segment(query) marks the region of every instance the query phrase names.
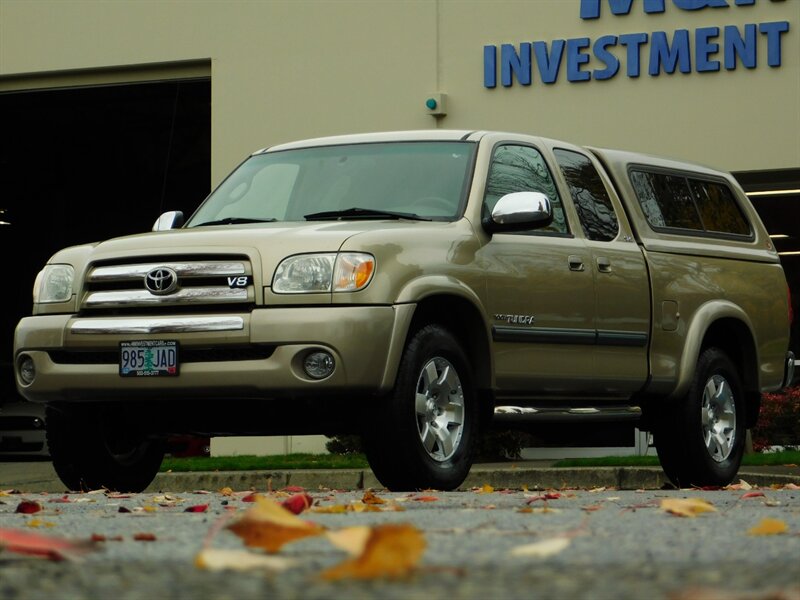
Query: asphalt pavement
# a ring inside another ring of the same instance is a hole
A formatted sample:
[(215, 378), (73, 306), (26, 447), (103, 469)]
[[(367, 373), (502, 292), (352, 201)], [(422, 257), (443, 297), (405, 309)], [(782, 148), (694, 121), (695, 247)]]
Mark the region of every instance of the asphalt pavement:
[[(487, 485), (500, 489), (578, 489), (611, 488), (622, 490), (656, 490), (670, 486), (660, 467), (596, 467), (562, 468), (554, 466), (555, 461), (523, 460), (518, 462), (482, 463), (474, 465), (468, 477), (459, 489), (470, 489)], [(189, 473), (159, 473), (147, 491), (182, 492), (223, 489), (267, 491), (296, 486), (310, 490), (323, 489), (348, 490), (379, 489), (383, 487), (369, 469), (304, 469), (297, 470), (193, 472)], [(0, 490), (16, 489), (25, 492), (45, 492), (56, 493), (66, 491), (49, 461), (19, 461), (15, 462), (0, 462)], [(773, 485), (800, 484), (800, 465), (742, 467), (737, 477), (755, 487), (768, 487)]]

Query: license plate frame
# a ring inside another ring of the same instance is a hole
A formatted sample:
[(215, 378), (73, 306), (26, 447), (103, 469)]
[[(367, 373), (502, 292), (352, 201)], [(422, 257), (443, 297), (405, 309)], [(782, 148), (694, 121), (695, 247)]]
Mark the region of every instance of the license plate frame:
[(179, 344), (177, 340), (131, 340), (129, 341), (121, 341), (119, 345), (119, 357), (118, 364), (120, 377), (173, 377), (178, 376), (180, 363), (179, 354)]

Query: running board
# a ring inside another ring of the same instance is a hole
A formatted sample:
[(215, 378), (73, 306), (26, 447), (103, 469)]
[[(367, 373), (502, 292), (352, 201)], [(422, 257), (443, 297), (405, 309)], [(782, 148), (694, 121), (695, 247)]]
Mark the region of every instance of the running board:
[(566, 408), (562, 407), (533, 407), (507, 406), (495, 406), (494, 413), (494, 421), (499, 422), (542, 421), (632, 421), (639, 420), (642, 415), (641, 407), (635, 406), (587, 407)]

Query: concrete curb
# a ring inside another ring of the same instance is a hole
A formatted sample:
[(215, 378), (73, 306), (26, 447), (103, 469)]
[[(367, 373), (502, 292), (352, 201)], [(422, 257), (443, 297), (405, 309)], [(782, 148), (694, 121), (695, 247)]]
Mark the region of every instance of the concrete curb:
[[(487, 468), (476, 465), (459, 489), (466, 490), (487, 484), (497, 489), (559, 489), (570, 488), (589, 489), (604, 487), (625, 490), (648, 489), (661, 489), (669, 483), (659, 467), (598, 467), (576, 468)], [(320, 488), (345, 490), (378, 489), (383, 488), (370, 470), (348, 469), (332, 470), (302, 470), (180, 473), (160, 473), (146, 491), (151, 492), (161, 491), (184, 492), (199, 490), (218, 490), (228, 486), (234, 490), (276, 490), (291, 486), (297, 486), (312, 491)], [(800, 485), (800, 476), (757, 472), (744, 469), (736, 476), (753, 486), (764, 487), (789, 484)]]

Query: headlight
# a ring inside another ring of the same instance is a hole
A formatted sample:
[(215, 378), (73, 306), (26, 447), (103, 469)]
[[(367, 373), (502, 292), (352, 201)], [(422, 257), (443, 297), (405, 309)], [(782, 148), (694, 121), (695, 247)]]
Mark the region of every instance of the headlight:
[(33, 291), (33, 303), (46, 303), (65, 302), (71, 299), (74, 274), (73, 266), (64, 264), (48, 265), (37, 275)]
[(363, 253), (325, 253), (290, 256), (281, 262), (275, 272), (271, 289), (276, 293), (300, 293), (349, 292), (361, 290), (368, 285), (374, 272), (375, 260), (373, 256)]

